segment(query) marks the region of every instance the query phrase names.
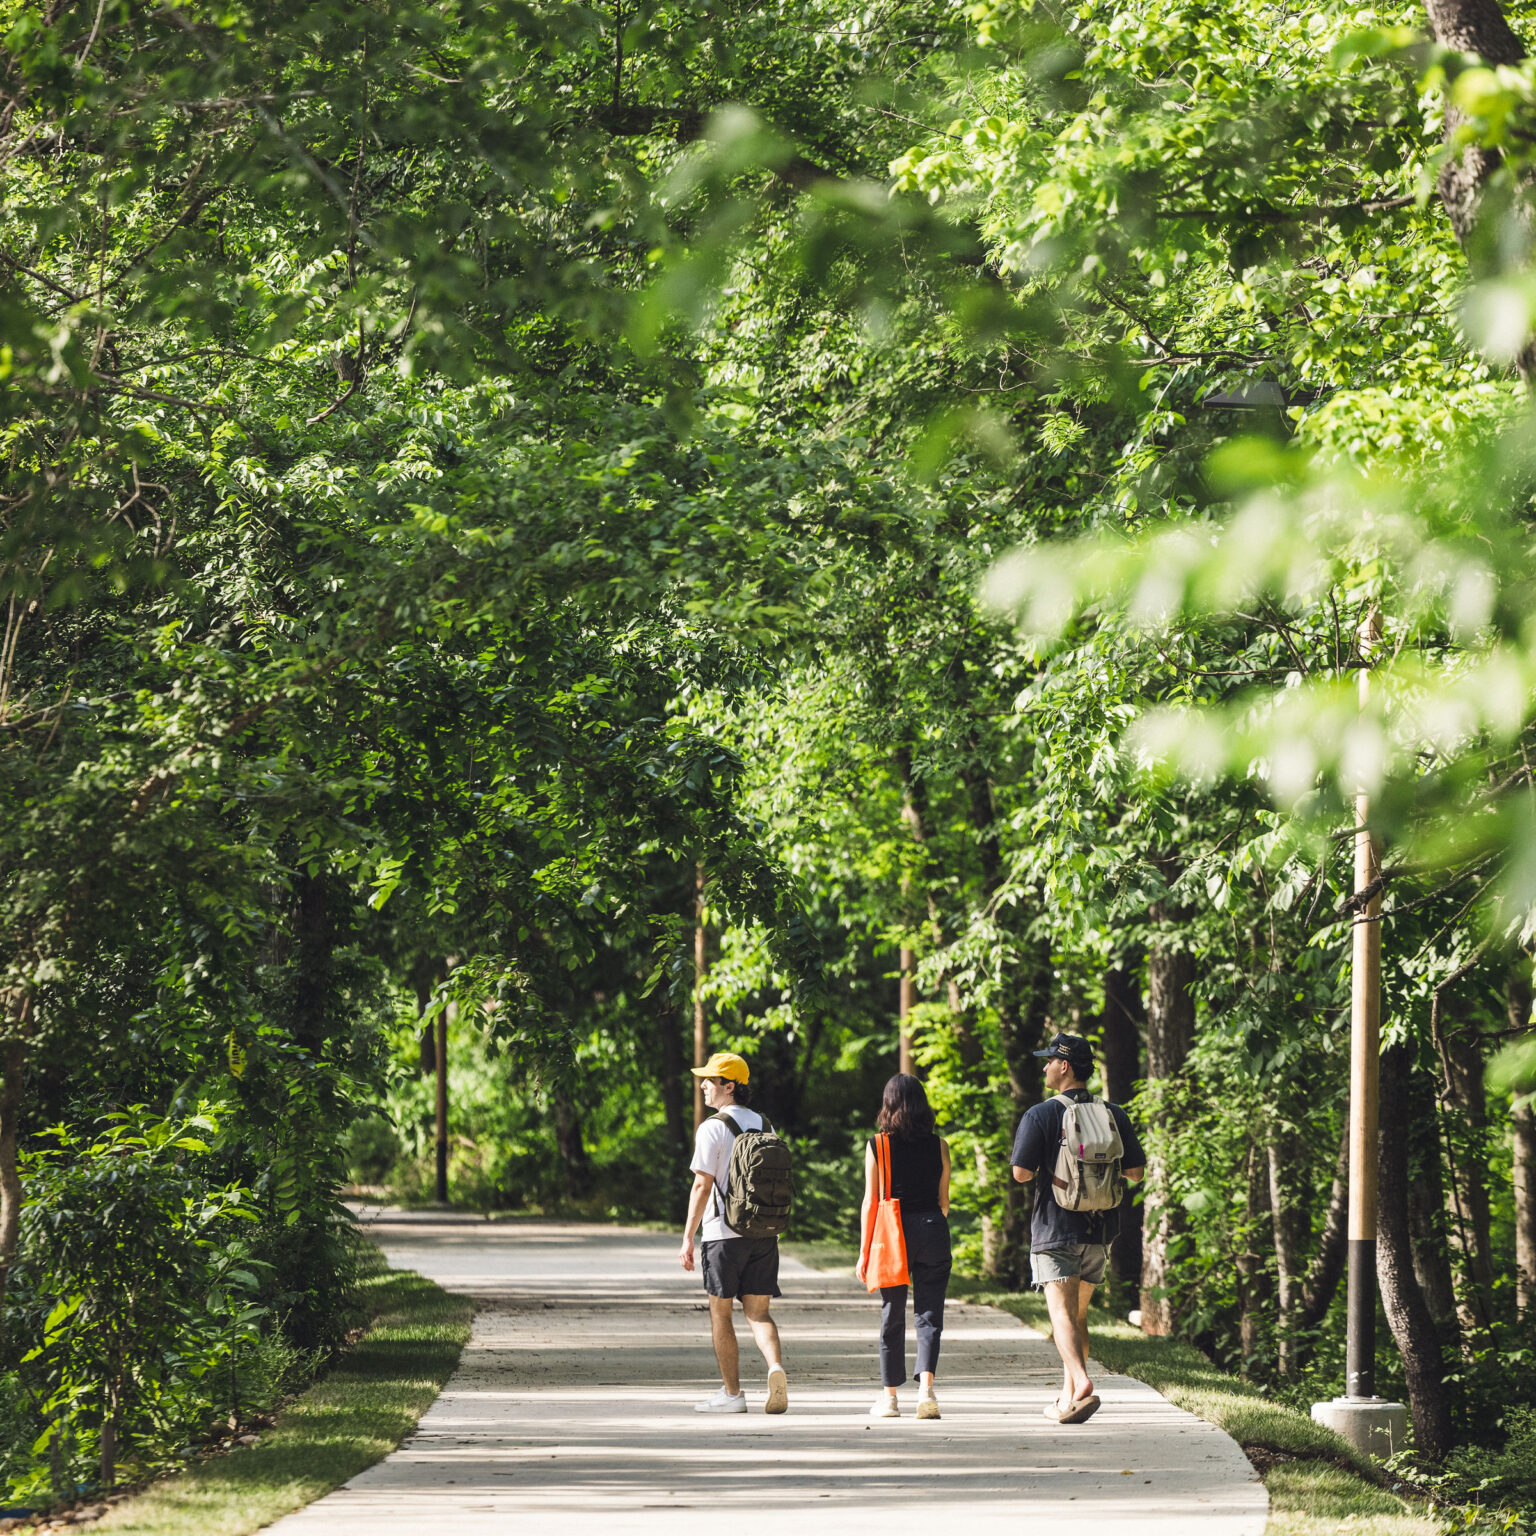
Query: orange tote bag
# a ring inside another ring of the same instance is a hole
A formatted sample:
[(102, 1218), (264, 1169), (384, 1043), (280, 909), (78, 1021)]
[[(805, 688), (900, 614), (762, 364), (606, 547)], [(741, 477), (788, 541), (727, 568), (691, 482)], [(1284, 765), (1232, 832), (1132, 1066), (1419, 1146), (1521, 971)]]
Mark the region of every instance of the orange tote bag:
[(900, 1201), (891, 1197), (890, 1137), (881, 1134), (874, 1139), (877, 1166), (879, 1198), (874, 1212), (867, 1252), (866, 1282), (870, 1292), (885, 1287), (903, 1286), (909, 1283), (909, 1269), (901, 1218)]

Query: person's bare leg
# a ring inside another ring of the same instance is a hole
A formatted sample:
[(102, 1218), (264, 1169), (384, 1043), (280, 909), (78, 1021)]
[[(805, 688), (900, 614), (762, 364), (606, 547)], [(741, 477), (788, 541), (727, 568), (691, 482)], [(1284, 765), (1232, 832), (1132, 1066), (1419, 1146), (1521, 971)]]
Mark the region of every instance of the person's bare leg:
[(766, 1296), (744, 1295), (741, 1299), (744, 1313), (750, 1326), (757, 1346), (770, 1370), (782, 1364), (779, 1333), (770, 1312), (771, 1297)]
[(1095, 1286), (1079, 1280), (1078, 1317), (1078, 1336), (1080, 1353), (1086, 1370), (1090, 1359), (1090, 1343), (1088, 1329), (1089, 1307)]
[(1087, 1374), (1086, 1363), (1080, 1344), (1078, 1305), (1080, 1282), (1076, 1276), (1061, 1280), (1050, 1281), (1044, 1287), (1052, 1328), (1053, 1338), (1064, 1367), (1063, 1391), (1058, 1405), (1064, 1413), (1077, 1400), (1092, 1395), (1092, 1383)]
[(734, 1325), (732, 1300), (711, 1295), (709, 1301), (713, 1346), (725, 1391), (733, 1396), (740, 1394), (739, 1365), (739, 1349)]

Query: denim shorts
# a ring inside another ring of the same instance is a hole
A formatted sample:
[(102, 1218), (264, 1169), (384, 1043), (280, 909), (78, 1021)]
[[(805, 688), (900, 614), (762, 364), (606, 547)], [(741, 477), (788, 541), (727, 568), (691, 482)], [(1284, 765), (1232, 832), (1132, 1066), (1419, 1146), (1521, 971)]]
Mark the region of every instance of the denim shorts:
[(1103, 1244), (1076, 1244), (1031, 1252), (1031, 1268), (1035, 1286), (1038, 1290), (1048, 1283), (1075, 1277), (1090, 1285), (1098, 1286), (1104, 1279), (1110, 1246)]

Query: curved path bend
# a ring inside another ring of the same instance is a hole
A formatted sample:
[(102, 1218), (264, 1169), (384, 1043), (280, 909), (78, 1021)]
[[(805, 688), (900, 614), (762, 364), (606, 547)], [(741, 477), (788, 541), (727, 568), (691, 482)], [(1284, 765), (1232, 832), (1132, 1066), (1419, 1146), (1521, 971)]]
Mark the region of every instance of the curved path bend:
[(676, 1266), (676, 1236), (606, 1227), (383, 1213), (368, 1223), (393, 1265), (416, 1270), (477, 1301), (477, 1320), (457, 1372), (400, 1449), (325, 1498), (267, 1529), (282, 1536), (408, 1536), (450, 1529), (457, 1535), (668, 1536), (715, 1513), (733, 1530), (768, 1529), (797, 1536), (884, 1536), (901, 1529), (986, 1536), (1073, 1520), (1093, 1536), (1262, 1536), (1268, 1496), (1235, 1441), (1133, 1379), (1093, 1371), (1105, 1405), (1087, 1425), (1062, 1427), (1041, 1416), (1060, 1379), (1051, 1342), (996, 1309), (950, 1302), (938, 1383), (943, 1419), (918, 1423), (909, 1390), (901, 1420), (871, 1422), (865, 1413), (877, 1390), (877, 1305), (854, 1281), (785, 1261), (776, 1306), (790, 1379), (790, 1413), (778, 1419), (763, 1415), (763, 1367), (739, 1318), (749, 1415), (701, 1417), (692, 1404), (717, 1385), (700, 1280)]

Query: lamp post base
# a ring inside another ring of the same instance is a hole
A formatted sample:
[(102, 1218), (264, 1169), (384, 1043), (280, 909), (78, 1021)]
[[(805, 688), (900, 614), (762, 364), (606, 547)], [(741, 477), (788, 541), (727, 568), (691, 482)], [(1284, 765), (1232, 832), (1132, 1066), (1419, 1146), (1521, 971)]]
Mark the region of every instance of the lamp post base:
[(1376, 1460), (1384, 1460), (1407, 1444), (1408, 1412), (1404, 1405), (1375, 1397), (1336, 1397), (1330, 1402), (1312, 1404), (1311, 1415), (1313, 1420), (1333, 1430), (1361, 1454)]

